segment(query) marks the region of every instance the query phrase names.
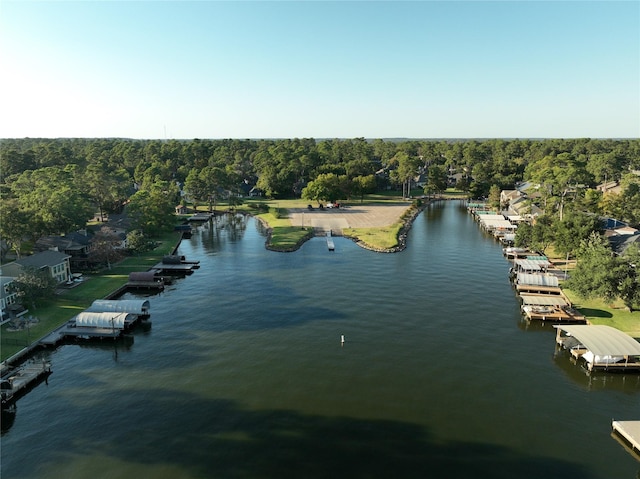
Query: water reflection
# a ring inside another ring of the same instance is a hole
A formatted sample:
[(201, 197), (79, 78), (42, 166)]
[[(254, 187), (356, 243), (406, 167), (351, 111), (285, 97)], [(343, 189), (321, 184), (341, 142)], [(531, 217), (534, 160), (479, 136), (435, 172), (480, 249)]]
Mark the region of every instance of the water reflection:
[(248, 215), (229, 213), (213, 216), (211, 219), (196, 226), (191, 241), (192, 244), (199, 244), (206, 253), (216, 253), (220, 251), (226, 242), (234, 243), (243, 239), (249, 219)]
[(576, 384), (588, 391), (609, 390), (622, 392), (628, 394), (635, 394), (640, 392), (640, 375), (636, 373), (626, 373), (618, 371), (589, 371), (584, 365), (584, 361), (573, 357), (567, 350), (556, 344), (553, 359), (554, 364), (568, 377)]

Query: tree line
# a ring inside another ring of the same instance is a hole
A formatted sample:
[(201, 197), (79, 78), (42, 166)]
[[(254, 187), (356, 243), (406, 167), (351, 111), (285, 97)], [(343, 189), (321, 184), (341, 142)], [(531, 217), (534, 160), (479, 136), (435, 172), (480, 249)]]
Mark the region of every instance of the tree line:
[[(83, 227), (95, 215), (120, 212), (125, 205), (133, 226), (130, 243), (145, 245), (150, 237), (173, 226), (175, 205), (186, 200), (212, 208), (221, 197), (229, 201), (239, 197), (243, 187), (256, 187), (268, 198), (302, 197), (317, 201), (354, 199), (379, 190), (394, 189), (409, 197), (420, 177), (426, 194), (442, 192), (455, 176), (457, 188), (472, 198), (487, 198), (500, 208), (500, 192), (529, 181), (529, 202), (544, 211), (534, 224), (519, 227), (516, 243), (543, 251), (552, 244), (556, 252), (570, 256), (600, 252), (590, 233), (600, 230), (599, 216), (609, 216), (640, 227), (640, 139), (503, 139), (471, 140), (297, 139), (145, 140), (123, 139), (0, 139), (0, 237), (19, 254), (22, 242), (53, 234), (64, 234)], [(623, 291), (639, 290), (637, 278), (629, 281), (629, 260), (622, 266), (603, 270), (619, 272), (608, 276), (613, 283), (599, 288), (611, 295), (617, 280)], [(595, 187), (605, 182), (619, 187), (606, 195)], [(629, 305), (638, 299), (632, 294), (623, 293)], [(595, 281), (576, 282), (576, 290)]]
[[(83, 226), (92, 215), (118, 211), (126, 204), (142, 230), (150, 234), (168, 226), (161, 214), (172, 213), (182, 189), (193, 202), (214, 204), (221, 196), (236, 196), (244, 183), (254, 186), (271, 198), (305, 197), (319, 199), (343, 200), (381, 189), (395, 188), (408, 196), (418, 174), (424, 175), (428, 192), (436, 192), (446, 187), (446, 177), (457, 174), (457, 187), (473, 198), (488, 196), (492, 188), (511, 189), (519, 182), (530, 181), (540, 186), (538, 201), (545, 212), (563, 215), (575, 210), (613, 216), (636, 225), (640, 222), (640, 188), (633, 170), (640, 170), (640, 141), (604, 139), (423, 140), (344, 139), (220, 140), (32, 139), (0, 140), (0, 184), (2, 227), (0, 233), (5, 240), (64, 233)], [(624, 189), (617, 195), (603, 195), (593, 188), (604, 181), (620, 181)], [(144, 215), (149, 208), (156, 210), (156, 215)]]

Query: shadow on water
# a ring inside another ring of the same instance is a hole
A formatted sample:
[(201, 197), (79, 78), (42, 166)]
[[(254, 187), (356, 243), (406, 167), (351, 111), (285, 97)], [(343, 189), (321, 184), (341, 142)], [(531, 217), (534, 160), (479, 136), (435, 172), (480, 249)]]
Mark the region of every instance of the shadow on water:
[(0, 434), (3, 435), (9, 431), (13, 425), (15, 421), (17, 412), (17, 406), (14, 404), (6, 409), (3, 408), (1, 411), (1, 415)]
[[(120, 405), (121, 420), (115, 422), (107, 415), (95, 414), (95, 421), (82, 425), (73, 442), (41, 451), (39, 461), (18, 462), (9, 457), (3, 459), (3, 478), (18, 477), (38, 477), (44, 467), (53, 472), (76, 456), (86, 455), (88, 451), (98, 451), (118, 461), (152, 467), (160, 464), (177, 467), (191, 477), (327, 478), (332, 477), (369, 478), (373, 477), (460, 478), (537, 478), (594, 477), (583, 466), (554, 458), (531, 456), (505, 447), (470, 441), (436, 442), (422, 426), (396, 421), (308, 415), (288, 410), (246, 411), (230, 400), (209, 400), (158, 390), (150, 392), (149, 401), (133, 403), (124, 398)], [(95, 459), (92, 466), (103, 475), (108, 475), (108, 464), (100, 464), (105, 460)]]

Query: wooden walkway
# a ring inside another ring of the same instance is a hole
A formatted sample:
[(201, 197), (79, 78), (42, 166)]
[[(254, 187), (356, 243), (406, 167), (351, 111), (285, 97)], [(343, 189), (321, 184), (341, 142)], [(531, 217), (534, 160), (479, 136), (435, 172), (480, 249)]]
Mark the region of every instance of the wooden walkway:
[(36, 361), (31, 361), (19, 367), (8, 370), (2, 377), (1, 388), (1, 400), (3, 408), (7, 407), (28, 391), (29, 389), (48, 377), (51, 373), (50, 363), (44, 361), (40, 362)]
[(620, 421), (612, 420), (612, 436), (619, 442), (640, 462), (640, 421)]

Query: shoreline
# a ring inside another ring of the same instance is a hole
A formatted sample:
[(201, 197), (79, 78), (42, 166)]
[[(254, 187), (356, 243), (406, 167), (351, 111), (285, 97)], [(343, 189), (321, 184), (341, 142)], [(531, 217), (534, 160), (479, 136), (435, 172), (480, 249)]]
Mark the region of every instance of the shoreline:
[[(435, 198), (433, 199), (423, 200), (419, 207), (414, 204), (409, 205), (402, 215), (398, 218), (402, 223), (397, 238), (398, 242), (396, 246), (389, 248), (382, 248), (367, 243), (363, 240), (356, 236), (344, 235), (337, 235), (351, 240), (362, 248), (373, 252), (382, 253), (394, 253), (403, 251), (407, 246), (406, 240), (409, 232), (415, 219), (424, 209), (435, 201), (441, 200), (444, 198)], [(303, 244), (312, 238), (318, 236), (315, 231), (305, 236), (293, 246), (288, 248), (283, 249), (274, 247), (271, 243), (273, 229), (265, 219), (259, 216), (254, 215), (264, 228), (267, 235), (265, 243), (265, 248), (270, 251), (286, 253), (294, 252), (301, 248)]]

